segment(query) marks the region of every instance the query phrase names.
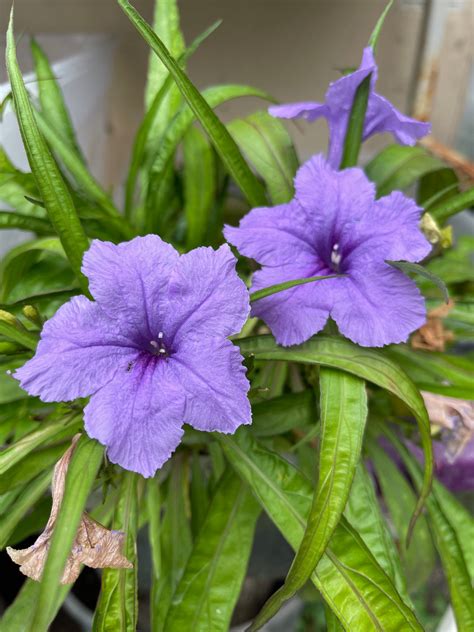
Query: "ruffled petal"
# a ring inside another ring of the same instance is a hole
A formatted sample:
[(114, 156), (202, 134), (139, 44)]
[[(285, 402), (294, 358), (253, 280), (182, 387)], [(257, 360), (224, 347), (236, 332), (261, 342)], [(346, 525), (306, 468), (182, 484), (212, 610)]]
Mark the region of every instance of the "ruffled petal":
[(415, 262), (420, 261), (426, 257), (431, 251), (431, 246), (419, 227), (422, 210), (415, 202), (397, 190), (389, 195), (376, 201), (369, 214), (362, 219), (354, 228), (354, 239), (358, 244), (348, 257), (349, 268), (354, 266), (371, 265), (375, 262), (381, 264), (386, 260), (403, 260)]
[[(322, 329), (326, 323), (334, 301), (335, 292), (341, 279), (327, 279), (298, 286), (255, 301), (252, 305), (252, 315), (261, 318), (271, 330), (277, 342), (284, 346), (300, 344)], [(255, 273), (252, 289), (256, 290), (290, 280), (306, 278), (326, 272), (307, 266), (288, 265), (277, 268), (265, 268)]]
[(84, 256), (82, 271), (88, 277), (91, 294), (107, 314), (121, 323), (122, 327), (147, 341), (153, 340), (161, 329), (162, 316), (167, 298), (167, 285), (172, 270), (178, 260), (179, 255), (175, 249), (156, 235), (147, 235), (116, 245), (109, 242), (94, 240)]
[(268, 107), (268, 112), (274, 117), (286, 119), (303, 118), (310, 122), (311, 122), (321, 117), (326, 117), (328, 114), (328, 107), (324, 104), (313, 102), (300, 102), (296, 103), (292, 103)]
[(225, 226), (224, 233), (225, 239), (235, 246), (242, 255), (254, 259), (263, 265), (282, 265), (294, 262), (312, 262), (315, 256), (314, 245), (311, 234), (308, 233), (308, 213), (294, 200), (289, 203), (269, 208), (255, 208), (242, 219), (238, 227)]
[(358, 271), (345, 278), (337, 279), (340, 283), (337, 299), (331, 312), (331, 316), (336, 322), (342, 334), (361, 346), (376, 347), (405, 342), (411, 333), (426, 322), (426, 310), (424, 300), (415, 283), (400, 272), (387, 265), (380, 265), (370, 270)]
[(388, 132), (393, 134), (398, 142), (405, 145), (411, 145), (415, 144), (416, 140), (425, 136), (431, 132), (431, 126), (429, 123), (418, 121), (405, 115), (395, 108), (388, 100), (374, 92), (369, 99), (366, 117), (364, 127), (364, 140), (376, 133)]
[(201, 247), (181, 256), (171, 275), (168, 288), (168, 299), (167, 313), (163, 329), (171, 339), (174, 346), (178, 349), (182, 340), (191, 337), (199, 339), (231, 335), (240, 331), (249, 313), (249, 300), (247, 288), (235, 271), (236, 260), (229, 247), (226, 243), (216, 251), (209, 247)]
[(120, 333), (116, 322), (107, 316), (98, 305), (81, 296), (73, 298), (61, 307), (52, 318), (45, 323), (35, 356), (14, 373), (14, 377), (19, 380), (22, 387), (31, 395), (39, 396), (42, 401), (66, 401), (90, 395), (110, 381), (119, 370), (125, 370), (129, 362), (135, 358), (138, 352), (131, 341)]
[(239, 349), (227, 340), (214, 340), (200, 344), (196, 341), (188, 340), (183, 348), (170, 359), (170, 366), (186, 394), (184, 421), (199, 430), (232, 433), (241, 425), (251, 423), (251, 407), (247, 396), (250, 386)]
[(84, 412), (85, 429), (89, 436), (97, 440), (107, 447), (107, 455), (110, 460), (126, 469), (140, 473), (145, 477), (150, 477), (167, 461), (180, 442), (183, 432), (182, 428), (184, 407), (184, 398), (181, 386), (173, 381), (168, 360), (160, 359), (144, 354), (133, 365), (129, 371), (125, 370), (116, 375), (114, 380), (93, 395)]

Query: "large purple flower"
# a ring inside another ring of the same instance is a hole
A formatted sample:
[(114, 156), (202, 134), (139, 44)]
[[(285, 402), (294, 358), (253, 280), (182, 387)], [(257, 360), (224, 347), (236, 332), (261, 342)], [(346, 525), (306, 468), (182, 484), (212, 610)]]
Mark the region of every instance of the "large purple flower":
[(410, 333), (425, 322), (425, 302), (414, 282), (384, 261), (389, 260), (420, 261), (430, 252), (430, 245), (418, 228), (421, 209), (411, 200), (398, 191), (376, 201), (374, 186), (359, 167), (338, 171), (332, 169), (322, 156), (315, 156), (299, 169), (295, 179), (296, 194), (292, 202), (271, 208), (256, 208), (244, 217), (238, 228), (227, 226), (224, 235), (242, 254), (259, 262), (264, 267), (254, 274), (253, 289), (257, 290), (291, 280), (338, 273), (344, 276), (304, 284), (256, 301), (251, 312), (266, 322), (281, 345), (292, 345), (302, 343), (323, 328), (329, 316), (335, 320), (342, 334), (362, 346), (378, 346), (405, 341)]
[(85, 427), (88, 434), (107, 446), (110, 461), (149, 477), (167, 460), (180, 442), (183, 422), (200, 430), (233, 433), (239, 425), (251, 423), (251, 413), (247, 395), (249, 387), (239, 350), (226, 337), (241, 330), (249, 310), (248, 291), (235, 272), (235, 259), (227, 244), (215, 251), (211, 248), (199, 248), (180, 256), (174, 248), (153, 234), (118, 245), (94, 240), (84, 257), (83, 272), (90, 280), (90, 290), (96, 303), (82, 296), (71, 298), (44, 326), (36, 355), (14, 374), (23, 388), (44, 401), (65, 401), (93, 395), (84, 411)]
[(363, 141), (376, 133), (391, 132), (399, 143), (407, 145), (413, 145), (417, 139), (427, 135), (431, 129), (430, 124), (417, 121), (402, 114), (386, 99), (375, 92), (378, 70), (371, 47), (366, 47), (364, 51), (360, 67), (354, 72), (345, 76), (330, 84), (323, 103), (311, 102), (303, 102), (270, 107), (269, 111), (273, 116), (287, 119), (304, 118), (311, 122), (323, 116), (327, 120), (330, 134), (329, 143), (328, 160), (332, 167), (338, 168), (341, 162), (344, 142), (351, 110), (356, 90), (363, 80), (372, 72), (371, 85), (363, 133)]

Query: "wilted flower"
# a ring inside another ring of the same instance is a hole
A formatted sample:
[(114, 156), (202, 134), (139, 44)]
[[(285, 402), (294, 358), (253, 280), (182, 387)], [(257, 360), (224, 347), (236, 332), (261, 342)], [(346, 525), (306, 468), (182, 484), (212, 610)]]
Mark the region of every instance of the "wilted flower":
[(454, 306), (454, 302), (450, 300), (448, 304), (444, 304), (429, 311), (427, 315), (427, 321), (423, 325), (413, 336), (411, 342), (411, 346), (416, 349), (421, 349), (431, 351), (445, 351), (446, 343), (454, 340), (454, 333), (445, 329), (443, 324), (443, 320), (449, 313)]
[(405, 341), (410, 333), (422, 325), (426, 317), (424, 301), (415, 283), (398, 270), (387, 264), (386, 260), (420, 261), (430, 252), (430, 246), (418, 227), (421, 210), (412, 200), (397, 191), (376, 201), (374, 186), (359, 167), (338, 171), (331, 168), (322, 156), (315, 156), (300, 168), (295, 179), (296, 194), (292, 202), (271, 208), (256, 208), (244, 217), (238, 228), (225, 227), (225, 236), (242, 254), (258, 261), (264, 267), (254, 274), (253, 289), (257, 290), (287, 281), (337, 273), (343, 276), (300, 285), (256, 301), (251, 312), (265, 321), (281, 345), (290, 345), (302, 343), (323, 328), (329, 316), (335, 320), (342, 334), (363, 346), (378, 346)]
[(369, 98), (363, 132), (363, 141), (376, 133), (388, 132), (392, 133), (398, 142), (405, 145), (413, 145), (417, 139), (422, 137), (429, 133), (431, 128), (430, 124), (417, 121), (401, 113), (386, 99), (375, 92), (378, 70), (371, 47), (366, 47), (364, 51), (360, 67), (355, 71), (330, 84), (323, 103), (311, 102), (302, 102), (269, 107), (269, 111), (273, 116), (287, 119), (302, 118), (313, 121), (321, 117), (326, 118), (329, 128), (329, 140), (328, 163), (337, 169), (340, 165), (343, 153), (343, 147), (349, 119), (356, 90), (363, 80), (371, 73)]
[(45, 324), (35, 356), (14, 374), (23, 388), (44, 401), (64, 401), (93, 395), (84, 411), (85, 427), (88, 434), (107, 446), (109, 459), (127, 469), (151, 476), (168, 459), (179, 443), (183, 433), (182, 424), (187, 423), (200, 430), (232, 433), (239, 425), (251, 423), (251, 414), (247, 394), (249, 387), (239, 350), (226, 337), (241, 330), (249, 310), (248, 291), (235, 272), (235, 259), (227, 244), (215, 251), (211, 248), (198, 248), (182, 256), (171, 246), (155, 235), (147, 235), (119, 245), (95, 240), (84, 256), (83, 271), (90, 281), (90, 290), (96, 303), (82, 296), (72, 298)]
[[(71, 551), (67, 559), (61, 582), (65, 584), (74, 582), (80, 574), (82, 563), (92, 568), (132, 568), (133, 564), (122, 554), (125, 536), (124, 532), (109, 530), (104, 527), (84, 513), (81, 518)], [(34, 544), (26, 549), (14, 549), (7, 546), (7, 553), (15, 563), (19, 564), (21, 572), (27, 576), (37, 581), (41, 579), (58, 514), (64, 494), (66, 476), (70, 461), (80, 435), (76, 435), (70, 447), (64, 454), (55, 466), (52, 485), (52, 507), (50, 516), (43, 532), (37, 539)]]

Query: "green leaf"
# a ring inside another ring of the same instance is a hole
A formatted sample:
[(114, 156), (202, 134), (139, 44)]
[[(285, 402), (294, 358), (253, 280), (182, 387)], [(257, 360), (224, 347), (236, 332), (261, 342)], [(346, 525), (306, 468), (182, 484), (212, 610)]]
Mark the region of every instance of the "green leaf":
[(17, 229), (31, 231), (41, 235), (50, 235), (53, 231), (51, 224), (45, 219), (29, 215), (7, 211), (0, 211), (0, 230), (11, 229)]
[(368, 45), (372, 48), (375, 56), (376, 50), (381, 31), (385, 20), (387, 15), (391, 8), (394, 0), (390, 0), (379, 18), (369, 39)]
[(209, 505), (209, 494), (206, 476), (201, 467), (201, 456), (195, 451), (192, 457), (192, 463), (190, 491), (191, 522), (193, 537), (196, 537), (200, 531), (207, 514)]
[(254, 355), (256, 360), (281, 360), (328, 366), (346, 371), (374, 383), (393, 394), (405, 403), (414, 415), (417, 421), (422, 442), (425, 460), (424, 480), (419, 500), (411, 521), (412, 529), (430, 491), (433, 471), (433, 456), (430, 423), (422, 397), (408, 376), (392, 361), (381, 352), (360, 347), (341, 337), (316, 336), (302, 345), (286, 348), (278, 346), (271, 335), (236, 340), (235, 344), (239, 346), (244, 355)]
[(67, 142), (79, 158), (83, 161), (82, 153), (78, 144), (70, 116), (64, 100), (63, 95), (48, 59), (45, 53), (36, 40), (32, 39), (31, 44), (31, 49), (37, 81), (41, 111), (48, 119), (52, 126)]
[(237, 119), (228, 124), (228, 129), (240, 148), (265, 182), (271, 199), (274, 204), (280, 204), (290, 201), (294, 194), (293, 180), (298, 167), (298, 161), (294, 147), (290, 137), (283, 124), (277, 119), (262, 111), (259, 111), (243, 119)]
[[(371, 476), (361, 461), (357, 468), (350, 494), (344, 513), (347, 519), (363, 540), (377, 561), (395, 585), (399, 593), (407, 604), (411, 603), (408, 593), (399, 555), (387, 524), (383, 518), (372, 480)], [(398, 493), (394, 495), (395, 502), (400, 503)], [(421, 522), (421, 517), (415, 528), (415, 533), (417, 533), (418, 526)], [(414, 509), (414, 502), (410, 510)]]
[(20, 440), (4, 449), (0, 453), (0, 476), (9, 470), (35, 449), (47, 441), (53, 439), (57, 440), (61, 439), (65, 439), (71, 436), (77, 431), (80, 419), (76, 416), (72, 416), (67, 419), (63, 419), (49, 423), (43, 422), (39, 429), (28, 434)]
[(370, 457), (376, 471), (376, 475), (381, 488), (384, 500), (390, 514), (391, 522), (397, 535), (397, 541), (410, 590), (413, 591), (425, 585), (434, 569), (436, 561), (434, 547), (425, 515), (420, 516), (414, 529), (411, 543), (409, 547), (406, 546), (406, 538), (410, 517), (416, 505), (416, 495), (409, 483), (398, 467), (379, 445), (370, 442)]
[[(37, 111), (35, 114), (39, 129), (53, 152), (58, 156), (74, 179), (74, 180), (81, 190), (108, 215), (114, 218), (120, 218), (118, 211), (114, 205), (109, 195), (94, 178), (85, 165), (75, 152), (55, 128), (43, 114)], [(132, 232), (124, 226), (122, 221), (122, 228), (124, 237), (130, 237)]]
[(152, 632), (166, 632), (165, 623), (168, 610), (171, 605), (174, 592), (182, 576), (187, 563), (192, 546), (191, 530), (187, 514), (187, 470), (182, 459), (174, 457), (168, 487), (166, 501), (166, 510), (161, 527), (161, 575), (157, 578), (152, 578), (151, 605), (151, 626)]
[(309, 389), (300, 393), (295, 393), (287, 394), (258, 403), (252, 406), (252, 416), (253, 420), (250, 430), (254, 436), (261, 437), (271, 436), (285, 433), (294, 428), (299, 428), (306, 427), (313, 423), (316, 415), (314, 393)]
[(11, 84), (17, 117), (28, 160), (50, 219), (62, 243), (67, 256), (84, 292), (88, 293), (88, 283), (81, 271), (83, 253), (88, 249), (89, 243), (78, 218), (71, 196), (45, 141), (39, 130), (31, 104), (18, 65), (13, 30), (13, 12), (12, 10), (7, 36), (7, 68)]
[(470, 208), (474, 205), (474, 187), (445, 200), (434, 206), (430, 210), (430, 214), (439, 222), (445, 221), (455, 214), (464, 210)]
[(283, 585), (266, 603), (252, 625), (251, 630), (257, 630), (278, 612), (285, 601), (292, 597), (308, 580), (321, 558), (340, 520), (348, 499), (353, 479), (360, 457), (367, 414), (367, 395), (364, 381), (352, 375), (329, 368), (325, 368), (320, 370), (321, 410), (321, 431), (318, 480), (303, 539)]
[(404, 261), (396, 261), (386, 260), (386, 263), (395, 268), (400, 270), (407, 275), (411, 273), (417, 274), (427, 279), (435, 285), (441, 292), (446, 303), (449, 303), (449, 292), (443, 280), (431, 272), (426, 268), (418, 264)]
[(43, 495), (48, 488), (52, 477), (52, 469), (50, 468), (40, 474), (23, 488), (13, 504), (9, 509), (7, 513), (0, 518), (0, 549), (4, 549), (9, 542), (9, 538), (16, 526), (24, 517), (31, 508)]
[(446, 167), (437, 171), (430, 172), (420, 178), (417, 190), (417, 201), (427, 212), (433, 206), (442, 201), (446, 200), (458, 191), (459, 180), (454, 170)]
[(206, 101), (179, 66), (159, 37), (154, 32), (127, 0), (117, 0), (122, 9), (144, 39), (151, 47), (163, 63), (174, 79), (183, 96), (208, 135), (220, 156), (224, 164), (252, 206), (258, 206), (265, 203), (265, 197), (261, 186), (243, 158), (235, 142), (230, 135), (226, 128), (214, 113)]
[(23, 459), (5, 473), (0, 476), (0, 495), (19, 485), (24, 484), (28, 482), (58, 460), (67, 448), (67, 444), (63, 442), (53, 444), (35, 451), (31, 452)]
[(192, 629), (198, 632), (226, 632), (229, 628), (231, 615), (240, 592), (251, 550), (256, 521), (261, 510), (245, 483), (230, 469), (222, 478), (213, 498), (201, 530), (192, 551), (183, 576), (176, 589), (165, 625), (166, 632), (181, 632), (186, 629)]
[[(26, 579), (15, 600), (6, 610), (0, 622), (0, 632), (24, 632), (31, 621), (40, 589), (40, 584), (30, 579)], [(50, 623), (54, 619), (59, 609), (70, 590), (71, 586), (66, 585), (58, 587), (54, 596), (54, 603), (51, 614)]]
[[(311, 579), (346, 630), (422, 630), (412, 611), (402, 600), (392, 583), (346, 520), (342, 518), (328, 546)], [(249, 485), (263, 508), (293, 548), (297, 549), (303, 536), (307, 516), (310, 509), (313, 492), (311, 483), (292, 465), (276, 454), (259, 445), (244, 428), (232, 436), (218, 435), (232, 465)]]
[(372, 72), (366, 78), (362, 80), (356, 91), (348, 123), (344, 144), (344, 149), (340, 169), (351, 167), (356, 165), (358, 160), (360, 149), (362, 143), (364, 126), (369, 96)]
[(286, 290), (296, 286), (321, 280), (340, 277), (345, 275), (332, 274), (334, 275), (317, 276), (300, 279), (292, 280), (273, 285), (254, 292), (250, 294), (250, 302), (254, 302), (266, 297)]
[(439, 170), (445, 167), (444, 163), (430, 155), (421, 146), (402, 146), (395, 143), (385, 148), (366, 165), (365, 170), (368, 177), (376, 184), (378, 196), (385, 196), (395, 190), (404, 190), (428, 173)]
[(161, 543), (160, 539), (161, 531), (161, 494), (158, 479), (154, 478), (147, 481), (147, 497), (146, 495), (148, 513), (149, 527), (148, 532), (152, 557), (152, 570), (154, 581), (158, 583), (161, 573)]
[[(171, 55), (175, 58), (179, 58), (183, 53), (185, 47), (184, 38), (180, 29), (179, 10), (177, 0), (155, 0), (155, 9), (153, 23), (153, 30), (161, 39)], [(168, 79), (169, 73), (167, 68), (154, 53), (150, 51), (146, 86), (145, 91), (145, 104), (147, 109), (151, 107), (152, 101)], [(160, 138), (167, 124), (175, 114), (180, 104), (181, 96), (176, 86), (171, 86), (164, 97), (159, 113), (153, 121), (151, 137)]]
[(103, 447), (95, 441), (82, 436), (72, 456), (66, 476), (64, 495), (61, 504), (51, 539), (32, 622), (29, 628), (29, 632), (46, 632), (49, 624), (54, 607), (56, 595), (67, 558), (70, 552), (79, 523), (89, 494), (94, 484), (97, 472), (103, 459)]
[[(433, 533), (435, 545), (439, 553), (449, 587), (452, 605), (459, 630), (474, 630), (474, 603), (471, 578), (460, 542), (457, 533), (450, 516), (445, 513), (445, 507), (440, 499), (439, 486), (436, 482), (426, 504), (430, 520), (430, 526)], [(419, 466), (416, 460), (391, 429), (385, 426), (384, 431), (395, 446), (416, 486), (420, 488), (421, 474)]]
[(187, 234), (186, 245), (189, 250), (205, 243), (207, 231), (216, 192), (216, 174), (214, 154), (206, 138), (198, 128), (190, 127), (184, 137), (183, 149), (184, 165), (183, 175), (184, 185), (184, 208), (187, 226)]
[[(174, 84), (173, 78), (167, 72), (168, 75), (155, 95), (149, 106), (136, 134), (132, 151), (132, 156), (126, 183), (125, 198), (125, 214), (127, 218), (131, 216), (134, 199), (136, 183), (139, 171), (144, 162), (147, 151), (154, 153), (155, 140), (152, 147), (148, 147), (150, 137), (154, 123), (163, 101)], [(184, 64), (187, 59), (194, 53), (203, 41), (212, 34), (221, 23), (221, 21), (217, 21), (196, 38), (186, 50), (179, 58), (179, 63)], [(152, 59), (158, 61), (155, 55), (152, 53)]]
[(38, 190), (34, 178), (32, 174), (23, 172), (16, 168), (11, 162), (0, 145), (0, 199), (18, 212), (28, 216), (45, 217), (46, 213), (44, 209), (39, 206), (33, 204), (27, 199), (38, 197)]
[(474, 248), (474, 236), (468, 235), (463, 235), (458, 239), (455, 247), (442, 254), (442, 255), (428, 262), (426, 267), (431, 273), (440, 277), (448, 285), (467, 282), (474, 282), (474, 268), (472, 265), (472, 252)]
[(103, 569), (101, 591), (96, 609), (92, 628), (92, 632), (132, 631), (136, 629), (138, 614), (137, 587), (137, 567), (136, 540), (138, 524), (138, 492), (137, 487), (138, 475), (132, 472), (123, 472), (118, 502), (113, 520), (112, 528), (125, 533), (125, 543), (123, 554), (134, 566), (130, 569), (122, 569), (107, 568)]

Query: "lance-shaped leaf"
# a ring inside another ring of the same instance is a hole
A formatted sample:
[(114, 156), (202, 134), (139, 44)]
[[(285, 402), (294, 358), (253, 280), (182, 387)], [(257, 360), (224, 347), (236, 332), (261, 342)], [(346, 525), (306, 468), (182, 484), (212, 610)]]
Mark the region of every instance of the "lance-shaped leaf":
[[(466, 631), (474, 629), (474, 603), (471, 577), (457, 531), (455, 527), (455, 523), (445, 509), (450, 507), (443, 502), (443, 491), (440, 492), (441, 485), (435, 482), (432, 493), (426, 503), (435, 544), (442, 562), (449, 588), (452, 605), (459, 630)], [(416, 486), (420, 488), (421, 480), (421, 474), (419, 466), (416, 460), (392, 430), (385, 426), (384, 431), (402, 458), (403, 462)]]
[(62, 243), (67, 256), (84, 292), (88, 292), (88, 283), (81, 271), (83, 253), (88, 249), (89, 243), (77, 215), (71, 196), (47, 145), (38, 127), (35, 117), (17, 61), (13, 29), (13, 12), (12, 10), (7, 36), (7, 46), (6, 63), (12, 89), (16, 113), (23, 141), (30, 166), (49, 217)]
[[(346, 630), (386, 630), (393, 629), (422, 631), (421, 627), (412, 611), (399, 595), (389, 578), (377, 563), (363, 542), (346, 520), (342, 518), (326, 550), (311, 578), (324, 599)], [(265, 511), (293, 548), (297, 549), (302, 539), (313, 492), (311, 483), (292, 465), (281, 457), (260, 445), (245, 431), (238, 431), (233, 437), (218, 435), (232, 465), (247, 482)]]
[(190, 127), (184, 137), (183, 149), (184, 165), (183, 171), (185, 211), (187, 230), (186, 244), (189, 250), (206, 242), (206, 235), (215, 196), (216, 186), (216, 173), (214, 153), (207, 140), (200, 130), (194, 127)]
[(136, 630), (138, 615), (136, 538), (138, 523), (138, 499), (137, 482), (138, 476), (132, 472), (123, 472), (116, 511), (113, 520), (113, 528), (125, 535), (124, 557), (129, 561), (128, 565), (123, 564), (121, 568), (107, 568), (103, 570), (101, 591), (92, 627), (93, 632), (103, 632), (111, 630)]
[(31, 216), (8, 211), (0, 211), (0, 229), (4, 230), (7, 229), (17, 229), (30, 231), (42, 235), (52, 234), (53, 230), (50, 222), (45, 219), (31, 215)]
[(31, 50), (34, 63), (34, 68), (37, 79), (39, 101), (42, 113), (47, 117), (53, 127), (68, 143), (80, 159), (84, 161), (82, 153), (76, 138), (70, 115), (65, 102), (61, 89), (45, 52), (34, 38), (31, 42)]
[(343, 275), (334, 274), (332, 275), (324, 275), (292, 280), (273, 285), (254, 292), (250, 294), (250, 302), (254, 302), (261, 299), (274, 294), (279, 293), (296, 286), (331, 278), (336, 278)]
[(257, 360), (279, 360), (321, 365), (341, 369), (371, 382), (390, 392), (404, 402), (416, 418), (422, 442), (425, 460), (424, 476), (419, 499), (411, 521), (408, 538), (431, 489), (433, 470), (433, 455), (430, 424), (422, 396), (413, 383), (400, 367), (382, 352), (360, 347), (341, 337), (315, 336), (304, 344), (288, 348), (278, 346), (271, 335), (241, 339), (234, 341), (245, 355), (254, 355)]
[(261, 186), (243, 158), (235, 142), (230, 135), (226, 128), (215, 114), (197, 89), (177, 63), (161, 40), (146, 22), (127, 0), (117, 0), (122, 9), (144, 39), (158, 56), (173, 77), (180, 91), (202, 125), (215, 147), (227, 169), (252, 206), (258, 206), (265, 203), (265, 197)]
[(241, 149), (263, 179), (268, 189), (273, 204), (281, 204), (290, 201), (294, 194), (293, 180), (298, 167), (298, 160), (290, 136), (280, 121), (264, 112), (259, 111), (243, 119), (237, 119), (228, 124), (228, 129)]
[(427, 279), (437, 287), (441, 292), (446, 303), (449, 303), (449, 292), (443, 280), (419, 264), (405, 261), (394, 261), (388, 260), (385, 262), (393, 267), (400, 270), (407, 275), (411, 273), (417, 274)]
[(302, 542), (283, 585), (267, 602), (255, 620), (251, 629), (255, 631), (276, 614), (285, 601), (293, 596), (308, 580), (322, 556), (340, 520), (349, 495), (353, 479), (360, 456), (367, 414), (367, 398), (364, 380), (349, 374), (325, 367), (320, 373), (321, 407), (321, 427), (318, 481)]
[[(399, 555), (395, 544), (386, 522), (382, 515), (380, 505), (376, 495), (373, 480), (362, 461), (358, 465), (347, 504), (344, 513), (350, 524), (354, 527), (378, 562), (393, 582), (406, 604), (411, 604), (408, 593)], [(415, 534), (421, 521), (420, 518), (415, 529)], [(414, 503), (410, 509), (413, 510)]]
[(166, 632), (180, 632), (190, 626), (197, 632), (224, 632), (228, 630), (231, 616), (241, 588), (251, 550), (256, 520), (260, 512), (260, 508), (247, 486), (233, 471), (229, 470), (224, 474), (214, 495), (206, 517), (192, 551), (183, 576), (176, 589), (165, 626)]
[(474, 206), (474, 187), (473, 187), (446, 200), (434, 206), (430, 210), (430, 212), (435, 219), (439, 221), (445, 221), (457, 213)]
[(294, 428), (303, 428), (308, 426), (313, 423), (316, 415), (315, 408), (315, 398), (312, 390), (308, 389), (300, 393), (293, 393), (284, 395), (260, 402), (252, 406), (253, 423), (249, 430), (257, 437), (282, 434)]
[(82, 436), (75, 449), (66, 476), (64, 493), (49, 547), (35, 610), (29, 632), (46, 632), (55, 602), (55, 596), (63, 574), (85, 506), (86, 501), (95, 481), (96, 475), (103, 457), (103, 447), (94, 441)]
[[(27, 629), (33, 615), (40, 588), (38, 582), (28, 579), (24, 583), (14, 602), (7, 608), (0, 621), (0, 632), (23, 632)], [(58, 588), (56, 592), (54, 605), (52, 609), (49, 624), (53, 620), (66, 597), (71, 587), (66, 585)]]

